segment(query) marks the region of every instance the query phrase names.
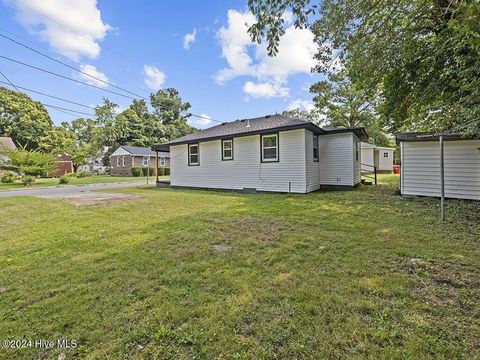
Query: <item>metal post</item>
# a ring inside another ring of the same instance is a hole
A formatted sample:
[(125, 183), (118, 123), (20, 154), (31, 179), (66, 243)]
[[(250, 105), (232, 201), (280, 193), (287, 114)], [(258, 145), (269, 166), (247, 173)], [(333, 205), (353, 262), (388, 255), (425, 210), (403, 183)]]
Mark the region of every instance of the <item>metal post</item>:
[(439, 139), (440, 149), (440, 191), (441, 195), (440, 210), (440, 215), (441, 221), (445, 221), (445, 197), (444, 176), (444, 150), (443, 135), (440, 135)]
[(157, 184), (159, 180), (159, 157), (158, 150), (156, 150), (156, 180)]
[(378, 167), (374, 166), (374, 175), (375, 185), (377, 185), (377, 168)]

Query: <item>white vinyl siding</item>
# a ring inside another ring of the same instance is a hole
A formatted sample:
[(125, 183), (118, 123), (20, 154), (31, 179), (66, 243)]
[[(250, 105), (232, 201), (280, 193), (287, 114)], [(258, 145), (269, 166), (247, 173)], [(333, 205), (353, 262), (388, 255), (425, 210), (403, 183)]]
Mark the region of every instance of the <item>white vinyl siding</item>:
[[(423, 142), (402, 142), (401, 158), (401, 192), (405, 195), (432, 196), (440, 197), (440, 154), (438, 141), (425, 141)], [(445, 197), (459, 198), (480, 200), (480, 140), (462, 140), (458, 141), (444, 141), (445, 176)]]
[(306, 180), (307, 192), (318, 190), (320, 187), (320, 180), (319, 161), (315, 161), (313, 152), (314, 144), (315, 139), (313, 133), (307, 130), (305, 133), (305, 143), (306, 165)]
[[(353, 186), (359, 182), (360, 168), (360, 161), (355, 162), (354, 136), (352, 132), (340, 133), (319, 136), (319, 161), (320, 183), (322, 185)], [(355, 177), (354, 175), (355, 168)]]
[(187, 145), (174, 145), (170, 146), (171, 166), (171, 186), (178, 186), (242, 190), (248, 188), (265, 191), (288, 192), (290, 183), (292, 192), (301, 193), (306, 193), (305, 158), (305, 129), (280, 132), (277, 139), (279, 162), (261, 162), (260, 135), (255, 135), (239, 137), (235, 137), (233, 142), (234, 160), (228, 161), (222, 161), (221, 140), (199, 142), (200, 166), (188, 167)]

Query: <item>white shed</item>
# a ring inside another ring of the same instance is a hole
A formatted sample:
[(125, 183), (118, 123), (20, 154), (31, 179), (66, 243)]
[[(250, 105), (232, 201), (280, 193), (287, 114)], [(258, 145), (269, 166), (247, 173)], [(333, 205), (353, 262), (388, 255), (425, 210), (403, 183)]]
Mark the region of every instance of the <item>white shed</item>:
[(386, 172), (390, 173), (393, 171), (394, 157), (394, 148), (376, 146), (372, 144), (361, 142), (361, 148), (362, 170), (368, 172), (373, 172), (373, 168), (376, 167), (378, 172)]
[[(441, 182), (441, 155), (438, 135), (422, 133), (410, 133), (397, 135), (397, 141), (400, 145), (401, 165), (400, 188), (402, 195), (426, 196), (439, 197)], [(444, 181), (445, 197), (480, 200), (480, 139), (466, 139), (454, 134), (443, 135), (444, 141)]]

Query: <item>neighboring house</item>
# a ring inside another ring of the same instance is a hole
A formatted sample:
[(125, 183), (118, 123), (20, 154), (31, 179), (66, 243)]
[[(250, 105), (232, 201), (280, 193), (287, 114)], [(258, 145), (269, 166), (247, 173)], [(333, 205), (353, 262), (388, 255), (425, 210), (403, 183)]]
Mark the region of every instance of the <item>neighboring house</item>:
[(47, 177), (59, 177), (64, 175), (68, 173), (73, 173), (74, 169), (73, 167), (73, 163), (69, 155), (64, 153), (65, 154), (61, 154), (57, 155), (57, 168), (47, 174)]
[(96, 158), (92, 158), (88, 159), (88, 164), (79, 166), (77, 170), (77, 172), (88, 172), (94, 174), (104, 174), (106, 173), (108, 169), (107, 167), (103, 165), (101, 156)]
[(361, 155), (362, 171), (373, 172), (375, 167), (377, 168), (377, 172), (386, 172), (390, 173), (393, 171), (394, 155), (394, 148), (376, 146), (372, 144), (361, 142), (361, 148), (362, 150)]
[[(16, 150), (17, 148), (13, 141), (10, 137), (0, 137), (0, 160), (4, 161), (8, 159), (8, 157), (4, 154), (1, 153)], [(0, 174), (2, 174), (5, 172), (2, 170), (0, 170)]]
[[(441, 154), (439, 140), (439, 135), (423, 133), (398, 134), (396, 139), (400, 146), (401, 165), (400, 190), (402, 195), (428, 196), (439, 197), (441, 193)], [(445, 197), (480, 200), (480, 137), (475, 139), (466, 139), (456, 134), (445, 134), (444, 139), (444, 181)]]
[(360, 183), (360, 142), (368, 140), (364, 128), (348, 129), (334, 129), (326, 130), (304, 120), (287, 118), (280, 115), (268, 115), (268, 116), (225, 123), (185, 136), (169, 142), (171, 165), (170, 182), (172, 187), (187, 187), (257, 191), (305, 193), (328, 187), (352, 188)]
[[(128, 146), (121, 146), (110, 155), (111, 168), (111, 175), (118, 176), (132, 176), (131, 171), (132, 167), (145, 167), (149, 166), (155, 168), (155, 164), (156, 152), (148, 148)], [(168, 147), (162, 147), (158, 155), (158, 167), (170, 167), (170, 156), (168, 151)]]

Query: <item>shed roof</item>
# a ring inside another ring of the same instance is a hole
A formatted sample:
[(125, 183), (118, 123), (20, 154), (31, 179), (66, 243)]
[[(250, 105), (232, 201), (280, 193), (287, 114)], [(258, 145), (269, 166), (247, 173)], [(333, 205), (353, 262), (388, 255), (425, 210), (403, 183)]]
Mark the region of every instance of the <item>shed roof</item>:
[(445, 141), (461, 140), (465, 140), (480, 139), (480, 135), (468, 137), (457, 133), (441, 133), (443, 134), (424, 132), (413, 132), (409, 133), (396, 134), (396, 143), (405, 142), (413, 142), (434, 141), (438, 141), (440, 136), (444, 136), (443, 137)]
[[(175, 139), (163, 145), (174, 145), (183, 144), (201, 141), (212, 140), (226, 138), (236, 136), (243, 136), (266, 133), (274, 131), (283, 131), (304, 128), (309, 130), (318, 135), (333, 133), (348, 132), (353, 132), (361, 139), (367, 140), (368, 136), (363, 128), (347, 129), (348, 128), (327, 129), (323, 129), (312, 123), (301, 119), (291, 118), (275, 114), (277, 115), (268, 115), (261, 117), (237, 120), (231, 122), (227, 122)], [(158, 149), (158, 145), (154, 145), (152, 149)]]
[(0, 137), (0, 151), (9, 151), (16, 150), (16, 147), (11, 137)]

